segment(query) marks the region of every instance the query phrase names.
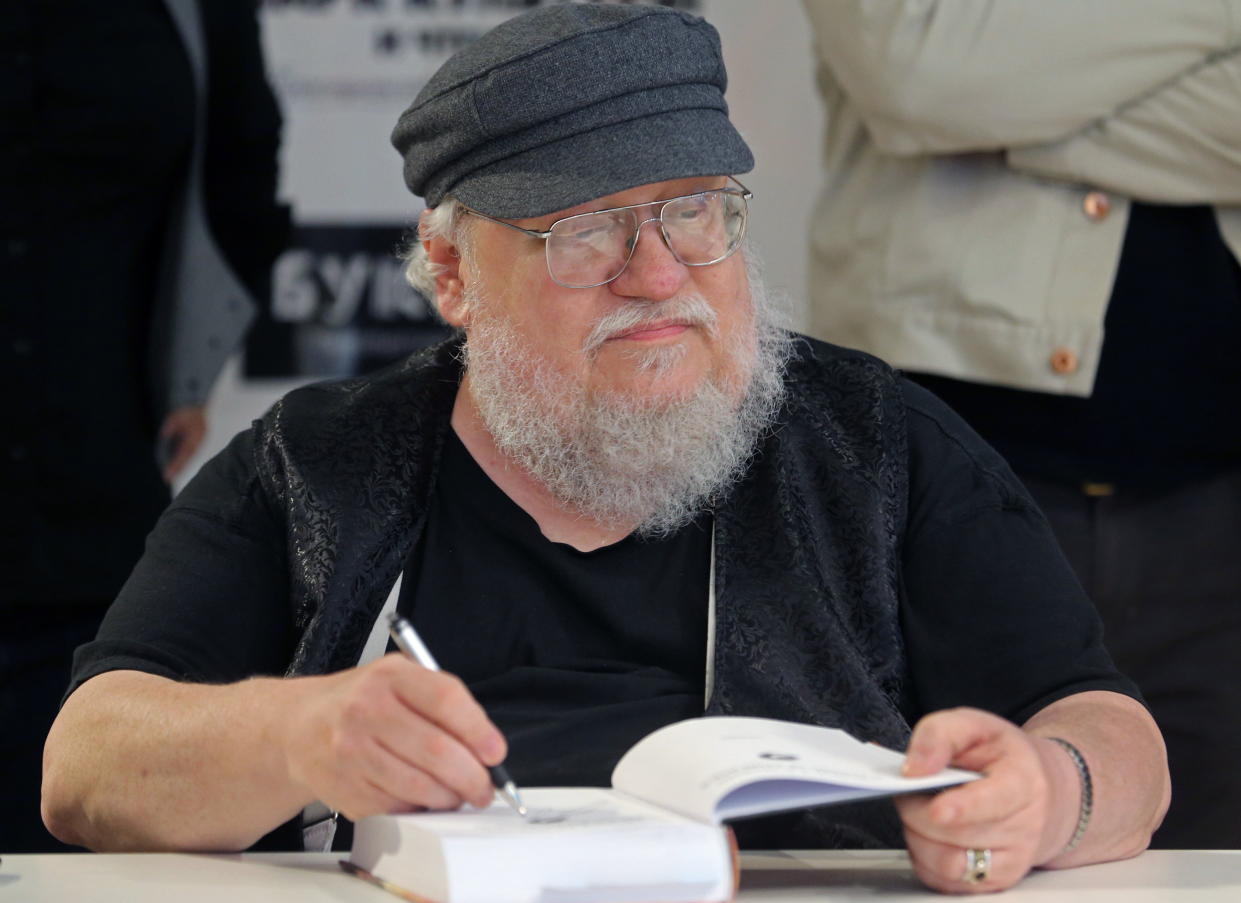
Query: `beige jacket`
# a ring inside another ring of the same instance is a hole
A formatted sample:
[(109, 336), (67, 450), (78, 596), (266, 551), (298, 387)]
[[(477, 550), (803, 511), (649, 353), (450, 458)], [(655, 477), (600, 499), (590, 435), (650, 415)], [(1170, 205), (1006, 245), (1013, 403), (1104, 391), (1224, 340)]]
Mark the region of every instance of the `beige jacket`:
[(1241, 0), (804, 0), (814, 30), (827, 120), (823, 188), (811, 227), (811, 333), (821, 338), (870, 351), (904, 369), (1081, 397), (1091, 392), (1102, 346), (1104, 317), (1132, 199), (1169, 204), (1213, 204), (1225, 242), (1241, 259)]

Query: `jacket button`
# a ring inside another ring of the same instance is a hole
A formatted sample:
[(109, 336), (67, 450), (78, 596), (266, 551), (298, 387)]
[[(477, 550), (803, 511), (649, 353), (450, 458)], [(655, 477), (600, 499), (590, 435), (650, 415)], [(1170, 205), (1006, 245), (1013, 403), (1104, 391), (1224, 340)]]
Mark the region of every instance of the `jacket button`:
[(1057, 348), (1053, 351), (1049, 362), (1053, 371), (1060, 374), (1070, 374), (1076, 371), (1079, 364), (1078, 356), (1073, 350), (1063, 346)]
[(1111, 201), (1106, 193), (1099, 191), (1090, 191), (1083, 200), (1083, 210), (1088, 219), (1096, 222), (1105, 219), (1111, 211)]

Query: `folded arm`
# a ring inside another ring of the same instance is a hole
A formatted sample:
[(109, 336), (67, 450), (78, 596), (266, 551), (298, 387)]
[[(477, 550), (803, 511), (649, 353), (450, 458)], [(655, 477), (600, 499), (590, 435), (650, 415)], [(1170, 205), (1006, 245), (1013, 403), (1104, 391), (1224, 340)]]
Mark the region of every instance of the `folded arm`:
[(857, 107), (878, 147), (888, 153), (904, 155), (982, 151), (1058, 141), (1186, 73), (1212, 56), (1241, 45), (1241, 4), (1234, 0), (1129, 0), (1120, 11), (1112, 0), (1048, 0), (1035, 4), (974, 0), (804, 0), (822, 60)]
[(1097, 186), (1149, 202), (1176, 204), (1206, 203), (1241, 204), (1241, 49), (1219, 55), (1158, 90), (1136, 100), (1063, 140), (1008, 150), (1007, 159), (1011, 168), (1042, 177)]

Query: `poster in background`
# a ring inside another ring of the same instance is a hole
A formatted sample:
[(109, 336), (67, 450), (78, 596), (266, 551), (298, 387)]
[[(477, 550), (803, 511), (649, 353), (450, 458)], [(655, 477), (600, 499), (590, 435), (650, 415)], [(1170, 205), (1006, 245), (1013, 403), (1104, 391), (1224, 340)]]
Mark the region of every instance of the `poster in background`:
[[(405, 282), (398, 255), (422, 207), (403, 185), (399, 157), (388, 141), (394, 124), (428, 79), (451, 54), (507, 18), (537, 6), (563, 3), (567, 0), (264, 0), (261, 15), (268, 72), (284, 113), (280, 195), (293, 207), (294, 226), (289, 247), (274, 265), (271, 304), (259, 314), (246, 345), (244, 376), (249, 379), (347, 376), (371, 370), (444, 338), (449, 331), (436, 320), (428, 302)], [(649, 0), (654, 4), (702, 13), (705, 0)]]

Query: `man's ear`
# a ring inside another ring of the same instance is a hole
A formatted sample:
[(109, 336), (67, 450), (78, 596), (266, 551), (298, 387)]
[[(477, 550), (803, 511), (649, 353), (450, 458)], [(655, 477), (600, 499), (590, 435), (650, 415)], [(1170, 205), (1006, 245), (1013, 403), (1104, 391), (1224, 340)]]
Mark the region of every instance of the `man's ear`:
[(449, 325), (460, 328), (465, 325), (467, 307), (464, 297), (464, 288), (461, 258), (457, 246), (445, 238), (435, 237), (422, 241), (423, 248), (435, 272), (435, 301), (439, 314)]

